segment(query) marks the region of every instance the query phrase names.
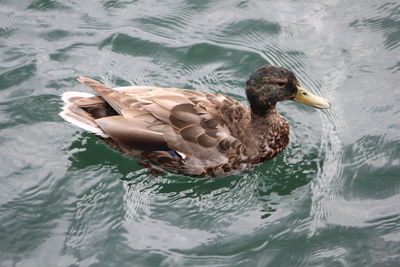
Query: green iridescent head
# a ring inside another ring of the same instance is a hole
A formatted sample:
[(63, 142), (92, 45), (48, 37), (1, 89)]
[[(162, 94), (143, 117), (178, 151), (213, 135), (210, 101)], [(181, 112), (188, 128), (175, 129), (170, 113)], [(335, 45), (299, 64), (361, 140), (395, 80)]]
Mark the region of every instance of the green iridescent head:
[(325, 99), (312, 94), (300, 86), (293, 72), (277, 66), (271, 65), (267, 65), (260, 68), (250, 76), (247, 82), (246, 93), (249, 102), (252, 110), (256, 114), (263, 116), (269, 111), (273, 109), (278, 101), (293, 100), (318, 108), (329, 108), (330, 106), (329, 102)]

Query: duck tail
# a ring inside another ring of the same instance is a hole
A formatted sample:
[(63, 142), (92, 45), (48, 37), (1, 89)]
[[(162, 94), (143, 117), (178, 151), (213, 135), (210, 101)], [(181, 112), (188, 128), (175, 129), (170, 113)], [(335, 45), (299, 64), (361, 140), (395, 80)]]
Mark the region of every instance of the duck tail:
[(64, 103), (62, 110), (59, 114), (63, 119), (72, 124), (90, 132), (101, 137), (106, 138), (110, 137), (97, 125), (95, 120), (96, 118), (91, 114), (86, 111), (75, 103), (83, 102), (87, 99), (94, 97), (94, 95), (82, 92), (69, 91), (64, 93), (61, 97)]

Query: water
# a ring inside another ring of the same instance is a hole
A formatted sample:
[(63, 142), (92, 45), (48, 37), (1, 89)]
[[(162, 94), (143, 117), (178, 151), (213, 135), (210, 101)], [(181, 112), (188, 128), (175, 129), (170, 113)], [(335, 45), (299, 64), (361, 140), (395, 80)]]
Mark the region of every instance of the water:
[[(400, 122), (400, 3), (396, 1), (223, 1), (118, 1), (35, 0), (23, 1), (2, 0), (0, 8), (0, 266), (378, 266), (397, 266), (400, 262)], [(326, 111), (317, 110), (295, 103), (281, 103), (278, 108), (289, 120), (291, 127), (291, 143), (284, 153), (252, 171), (240, 175), (210, 180), (171, 175), (160, 176), (143, 169), (138, 163), (105, 146), (94, 137), (66, 123), (57, 114), (61, 107), (60, 95), (67, 90), (91, 91), (74, 80), (82, 74), (115, 86), (135, 84), (182, 87), (228, 94), (245, 103), (244, 82), (256, 68), (267, 63), (281, 65), (294, 71), (304, 87), (331, 100), (332, 108)]]

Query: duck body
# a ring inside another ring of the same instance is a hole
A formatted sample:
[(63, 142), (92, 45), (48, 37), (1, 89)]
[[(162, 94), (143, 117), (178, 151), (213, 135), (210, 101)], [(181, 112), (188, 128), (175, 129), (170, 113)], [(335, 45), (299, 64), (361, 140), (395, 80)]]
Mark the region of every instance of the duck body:
[[(289, 141), (289, 126), (287, 121), (275, 108), (276, 101), (294, 99), (297, 92), (297, 81), (290, 83), (289, 78), (295, 79), (292, 73), (279, 67), (269, 66), (260, 69), (248, 79), (246, 92), (251, 106), (245, 105), (225, 95), (202, 92), (195, 90), (146, 86), (127, 86), (113, 89), (89, 78), (81, 77), (77, 80), (94, 89), (98, 96), (79, 92), (65, 92), (62, 97), (65, 104), (60, 114), (65, 120), (97, 135), (102, 141), (119, 150), (143, 159), (148, 163), (158, 166), (168, 171), (196, 177), (219, 177), (241, 172), (276, 156), (286, 147)], [(287, 84), (293, 87), (281, 90), (282, 84), (278, 74), (270, 75), (271, 71), (276, 71), (283, 75)], [(274, 77), (278, 92), (274, 92), (269, 83), (265, 84), (265, 77)], [(268, 88), (259, 88), (267, 85)]]

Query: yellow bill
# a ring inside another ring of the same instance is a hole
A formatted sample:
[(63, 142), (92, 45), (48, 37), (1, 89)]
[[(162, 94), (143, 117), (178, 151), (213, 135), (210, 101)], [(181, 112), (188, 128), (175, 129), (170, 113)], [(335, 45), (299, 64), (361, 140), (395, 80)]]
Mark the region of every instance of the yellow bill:
[(294, 100), (295, 101), (314, 107), (322, 109), (330, 108), (331, 106), (327, 99), (317, 96), (311, 93), (304, 88), (298, 85), (297, 88), (297, 92), (295, 97)]

